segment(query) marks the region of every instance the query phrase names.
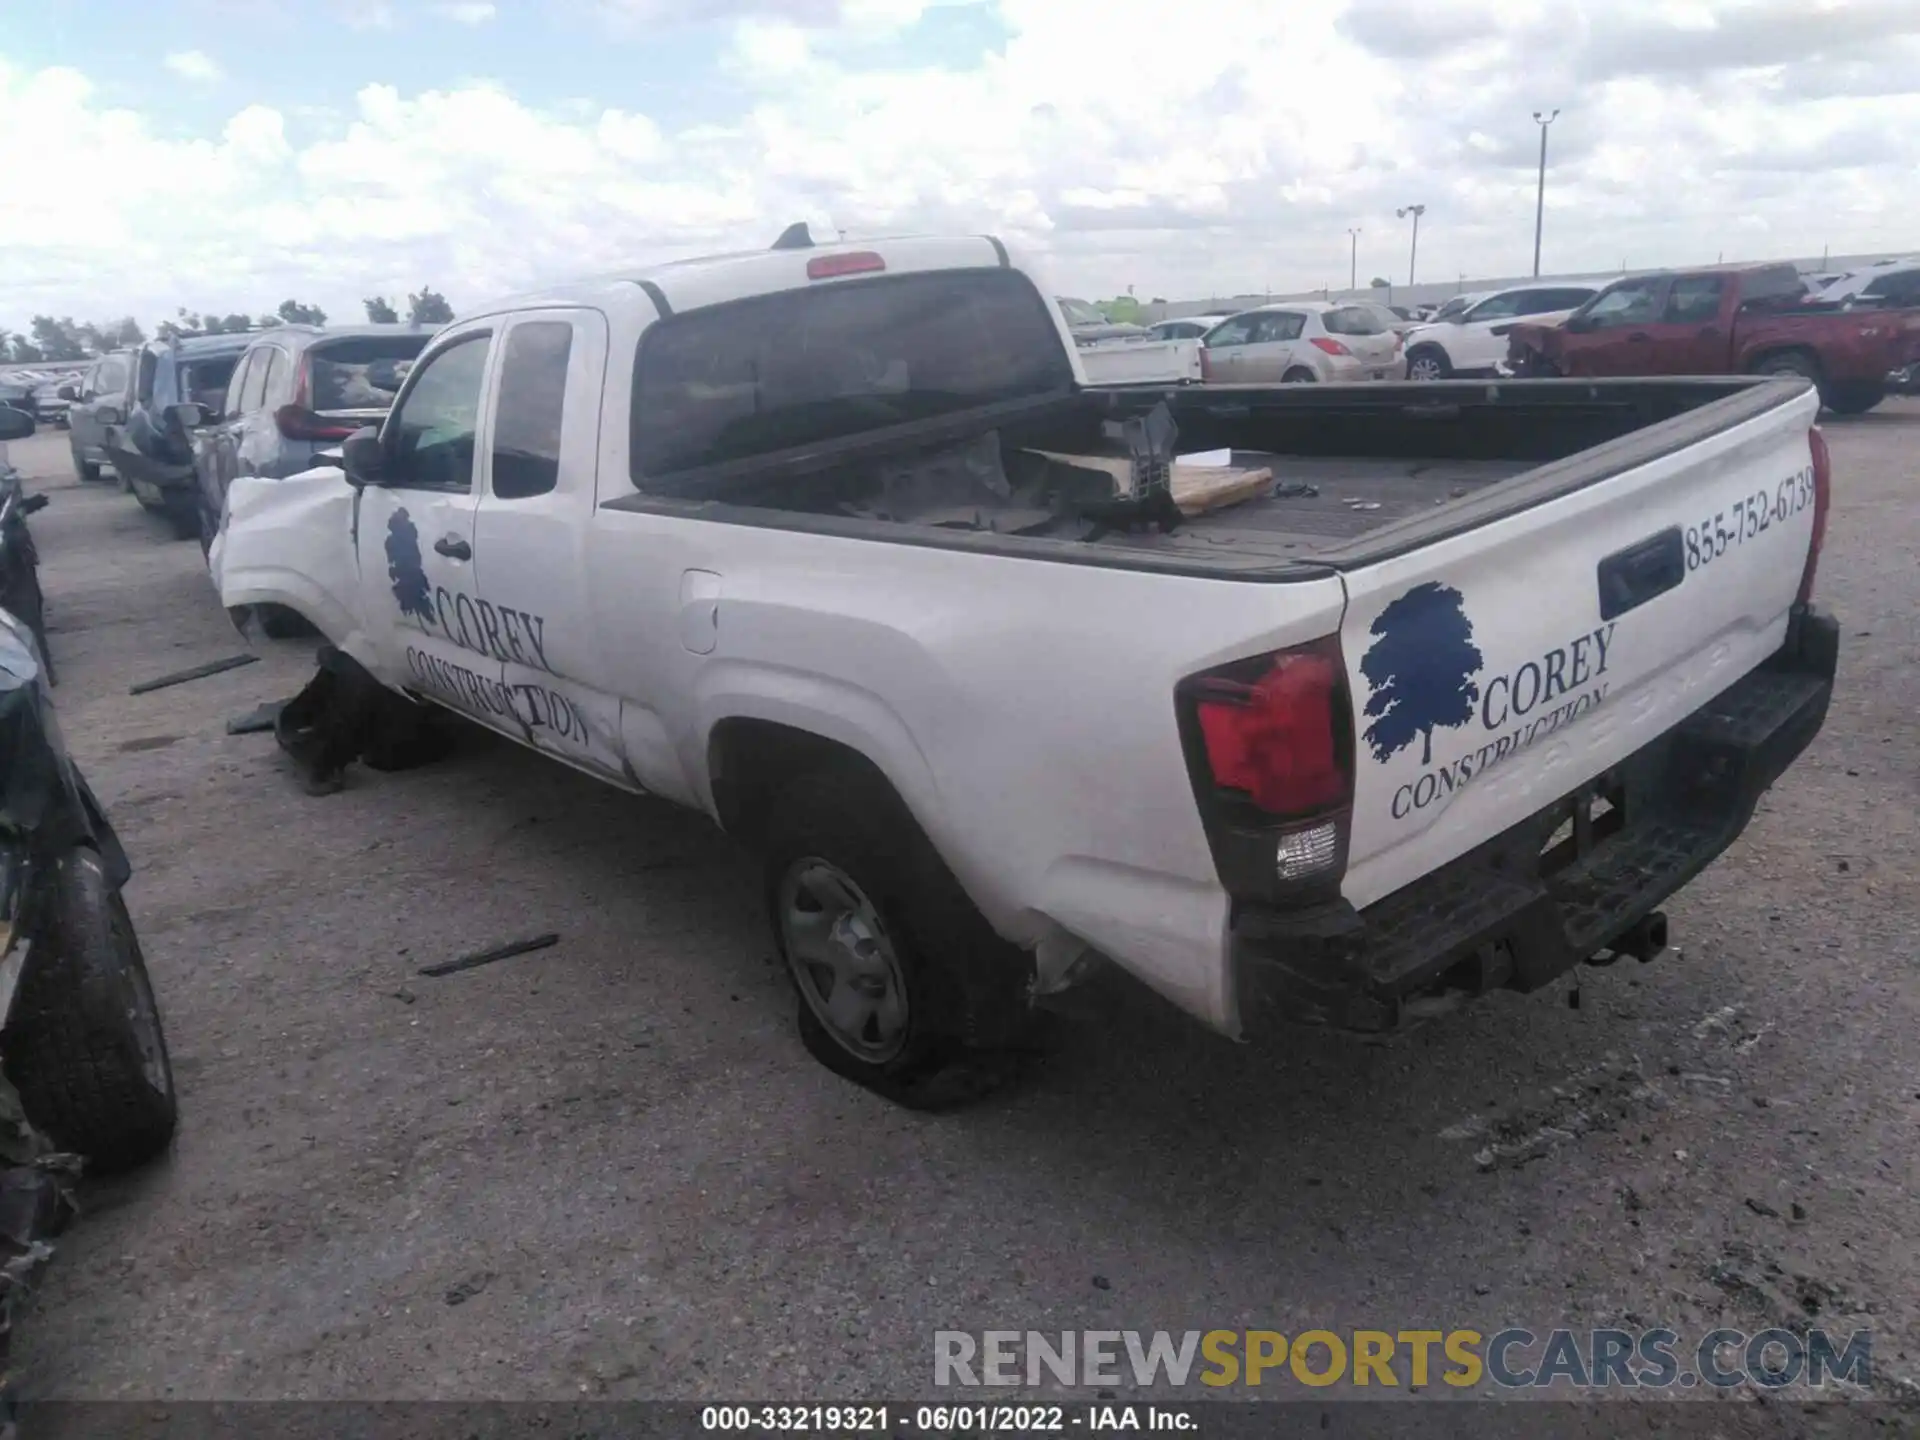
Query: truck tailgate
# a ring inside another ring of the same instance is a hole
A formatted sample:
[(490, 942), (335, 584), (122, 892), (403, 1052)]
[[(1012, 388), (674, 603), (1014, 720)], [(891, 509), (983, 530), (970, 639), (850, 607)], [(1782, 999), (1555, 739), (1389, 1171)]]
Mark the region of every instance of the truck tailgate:
[(1754, 669), (1782, 643), (1813, 535), (1815, 491), (1809, 435), (1819, 402), (1810, 390), (1706, 438), (1473, 530), (1348, 571), (1342, 643), (1354, 703), (1356, 780), (1344, 896), (1362, 908), (1439, 868), (1603, 774)]

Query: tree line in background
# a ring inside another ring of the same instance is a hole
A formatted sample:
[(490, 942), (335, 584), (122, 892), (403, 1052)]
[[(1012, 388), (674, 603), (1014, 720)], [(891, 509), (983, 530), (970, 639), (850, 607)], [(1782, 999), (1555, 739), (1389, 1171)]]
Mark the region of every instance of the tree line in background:
[[(34, 316), (26, 333), (13, 333), (0, 326), (0, 362), (78, 362), (117, 349), (141, 345), (147, 335), (133, 316), (102, 324), (76, 323), (72, 317)], [(259, 315), (198, 313), (180, 306), (174, 318), (161, 321), (155, 328), (155, 338), (166, 339), (188, 334), (234, 334), (286, 324), (325, 325), (328, 316), (320, 307), (288, 298), (275, 311)], [(421, 291), (408, 294), (407, 323), (424, 326), (442, 325), (454, 319), (453, 309), (442, 294), (425, 285)], [(398, 308), (383, 296), (371, 296), (362, 301), (368, 322), (393, 324), (402, 321)]]

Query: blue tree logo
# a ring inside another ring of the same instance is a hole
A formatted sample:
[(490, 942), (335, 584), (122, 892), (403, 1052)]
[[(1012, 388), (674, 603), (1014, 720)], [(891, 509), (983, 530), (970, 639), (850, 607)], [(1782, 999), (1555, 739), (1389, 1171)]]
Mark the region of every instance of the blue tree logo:
[(1384, 763), (1419, 737), (1422, 741), (1421, 765), (1430, 765), (1432, 732), (1437, 727), (1457, 728), (1470, 722), (1481, 693), (1475, 677), (1484, 663), (1459, 591), (1435, 582), (1415, 586), (1386, 607), (1369, 628), (1374, 638), (1359, 667), (1371, 690), (1363, 712), (1374, 721), (1363, 733), (1377, 760)]
[(405, 508), (396, 508), (389, 520), (385, 544), (391, 588), (402, 613), (413, 615), (424, 624), (431, 624), (435, 619), (431, 587), (425, 573), (417, 530)]

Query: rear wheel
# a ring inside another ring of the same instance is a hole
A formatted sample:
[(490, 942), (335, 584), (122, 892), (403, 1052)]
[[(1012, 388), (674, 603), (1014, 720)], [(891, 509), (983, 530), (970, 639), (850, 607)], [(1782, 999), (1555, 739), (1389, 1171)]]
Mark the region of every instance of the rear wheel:
[(1797, 376), (1818, 383), (1820, 379), (1820, 371), (1817, 361), (1809, 354), (1798, 350), (1778, 352), (1762, 358), (1753, 367), (1754, 373), (1781, 376)]
[(4, 1034), (5, 1069), (30, 1120), (60, 1148), (85, 1155), (94, 1174), (134, 1168), (166, 1150), (177, 1125), (177, 1101), (159, 1011), (130, 916), (95, 852), (79, 847), (56, 863), (46, 925), (28, 956), (12, 1018)]
[(1888, 392), (1887, 385), (1870, 382), (1850, 382), (1831, 385), (1823, 394), (1824, 404), (1837, 415), (1853, 415), (1865, 413), (1880, 404)]
[(1452, 372), (1452, 368), (1444, 351), (1432, 346), (1415, 347), (1408, 357), (1408, 379), (1415, 381), (1438, 381), (1448, 378)]
[(101, 467), (96, 463), (84, 461), (77, 448), (72, 451), (73, 467), (78, 479), (87, 483), (97, 483), (101, 478)]
[(1285, 371), (1281, 381), (1288, 384), (1307, 383), (1317, 383), (1317, 377), (1312, 370), (1303, 367), (1295, 367)]
[(267, 603), (254, 607), (263, 634), (272, 639), (297, 639), (309, 637), (319, 633), (300, 613), (282, 605)]
[(799, 1027), (805, 1048), (827, 1068), (909, 1108), (937, 1110), (978, 1098), (1007, 1080), (1013, 1069), (1007, 1050), (1027, 1020), (1030, 965), (1025, 954), (993, 932), (890, 787), (869, 768), (849, 762), (792, 781), (769, 810), (764, 851), (764, 893), (776, 938), (798, 996)]

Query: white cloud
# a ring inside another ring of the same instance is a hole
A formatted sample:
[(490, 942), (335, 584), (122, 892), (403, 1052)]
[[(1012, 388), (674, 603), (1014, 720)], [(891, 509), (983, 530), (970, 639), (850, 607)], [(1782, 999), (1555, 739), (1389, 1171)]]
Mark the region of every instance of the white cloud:
[(494, 19), (497, 13), (496, 6), (488, 0), (450, 0), (435, 7), (437, 13), (457, 23), (472, 26), (484, 24)]
[(181, 78), (195, 82), (208, 83), (220, 80), (224, 74), (221, 68), (210, 56), (198, 50), (188, 50), (166, 54), (163, 63), (168, 70)]
[[(1920, 7), (1907, 0), (1850, 0), (1810, 26), (1803, 0), (1693, 0), (1668, 11), (1649, 0), (1568, 0), (1545, 18), (1535, 0), (1353, 0), (1342, 9), (1242, 0), (993, 0), (1006, 42), (986, 53), (908, 67), (884, 32), (911, 23), (919, 0), (714, 0), (726, 14), (713, 120), (681, 125), (608, 94), (538, 107), (498, 84), (425, 91), (345, 81), (326, 112), (257, 103), (195, 133), (166, 111), (117, 109), (74, 69), (0, 68), (0, 110), (38, 116), (47, 174), (113, 174), (111, 187), (22, 186), (0, 209), (0, 324), (18, 328), (37, 310), (80, 315), (269, 308), (290, 293), (353, 314), (359, 296), (433, 284), (462, 304), (546, 280), (719, 248), (764, 244), (796, 218), (858, 234), (915, 229), (989, 230), (1044, 247), (1072, 291), (1194, 297), (1345, 281), (1349, 226), (1361, 226), (1361, 274), (1406, 275), (1408, 228), (1394, 208), (1422, 202), (1421, 278), (1522, 274), (1531, 260), (1538, 108), (1562, 108), (1551, 134), (1545, 264), (1562, 272), (1730, 258), (1912, 249), (1920, 235)], [(620, 0), (665, 16), (684, 0)]]

